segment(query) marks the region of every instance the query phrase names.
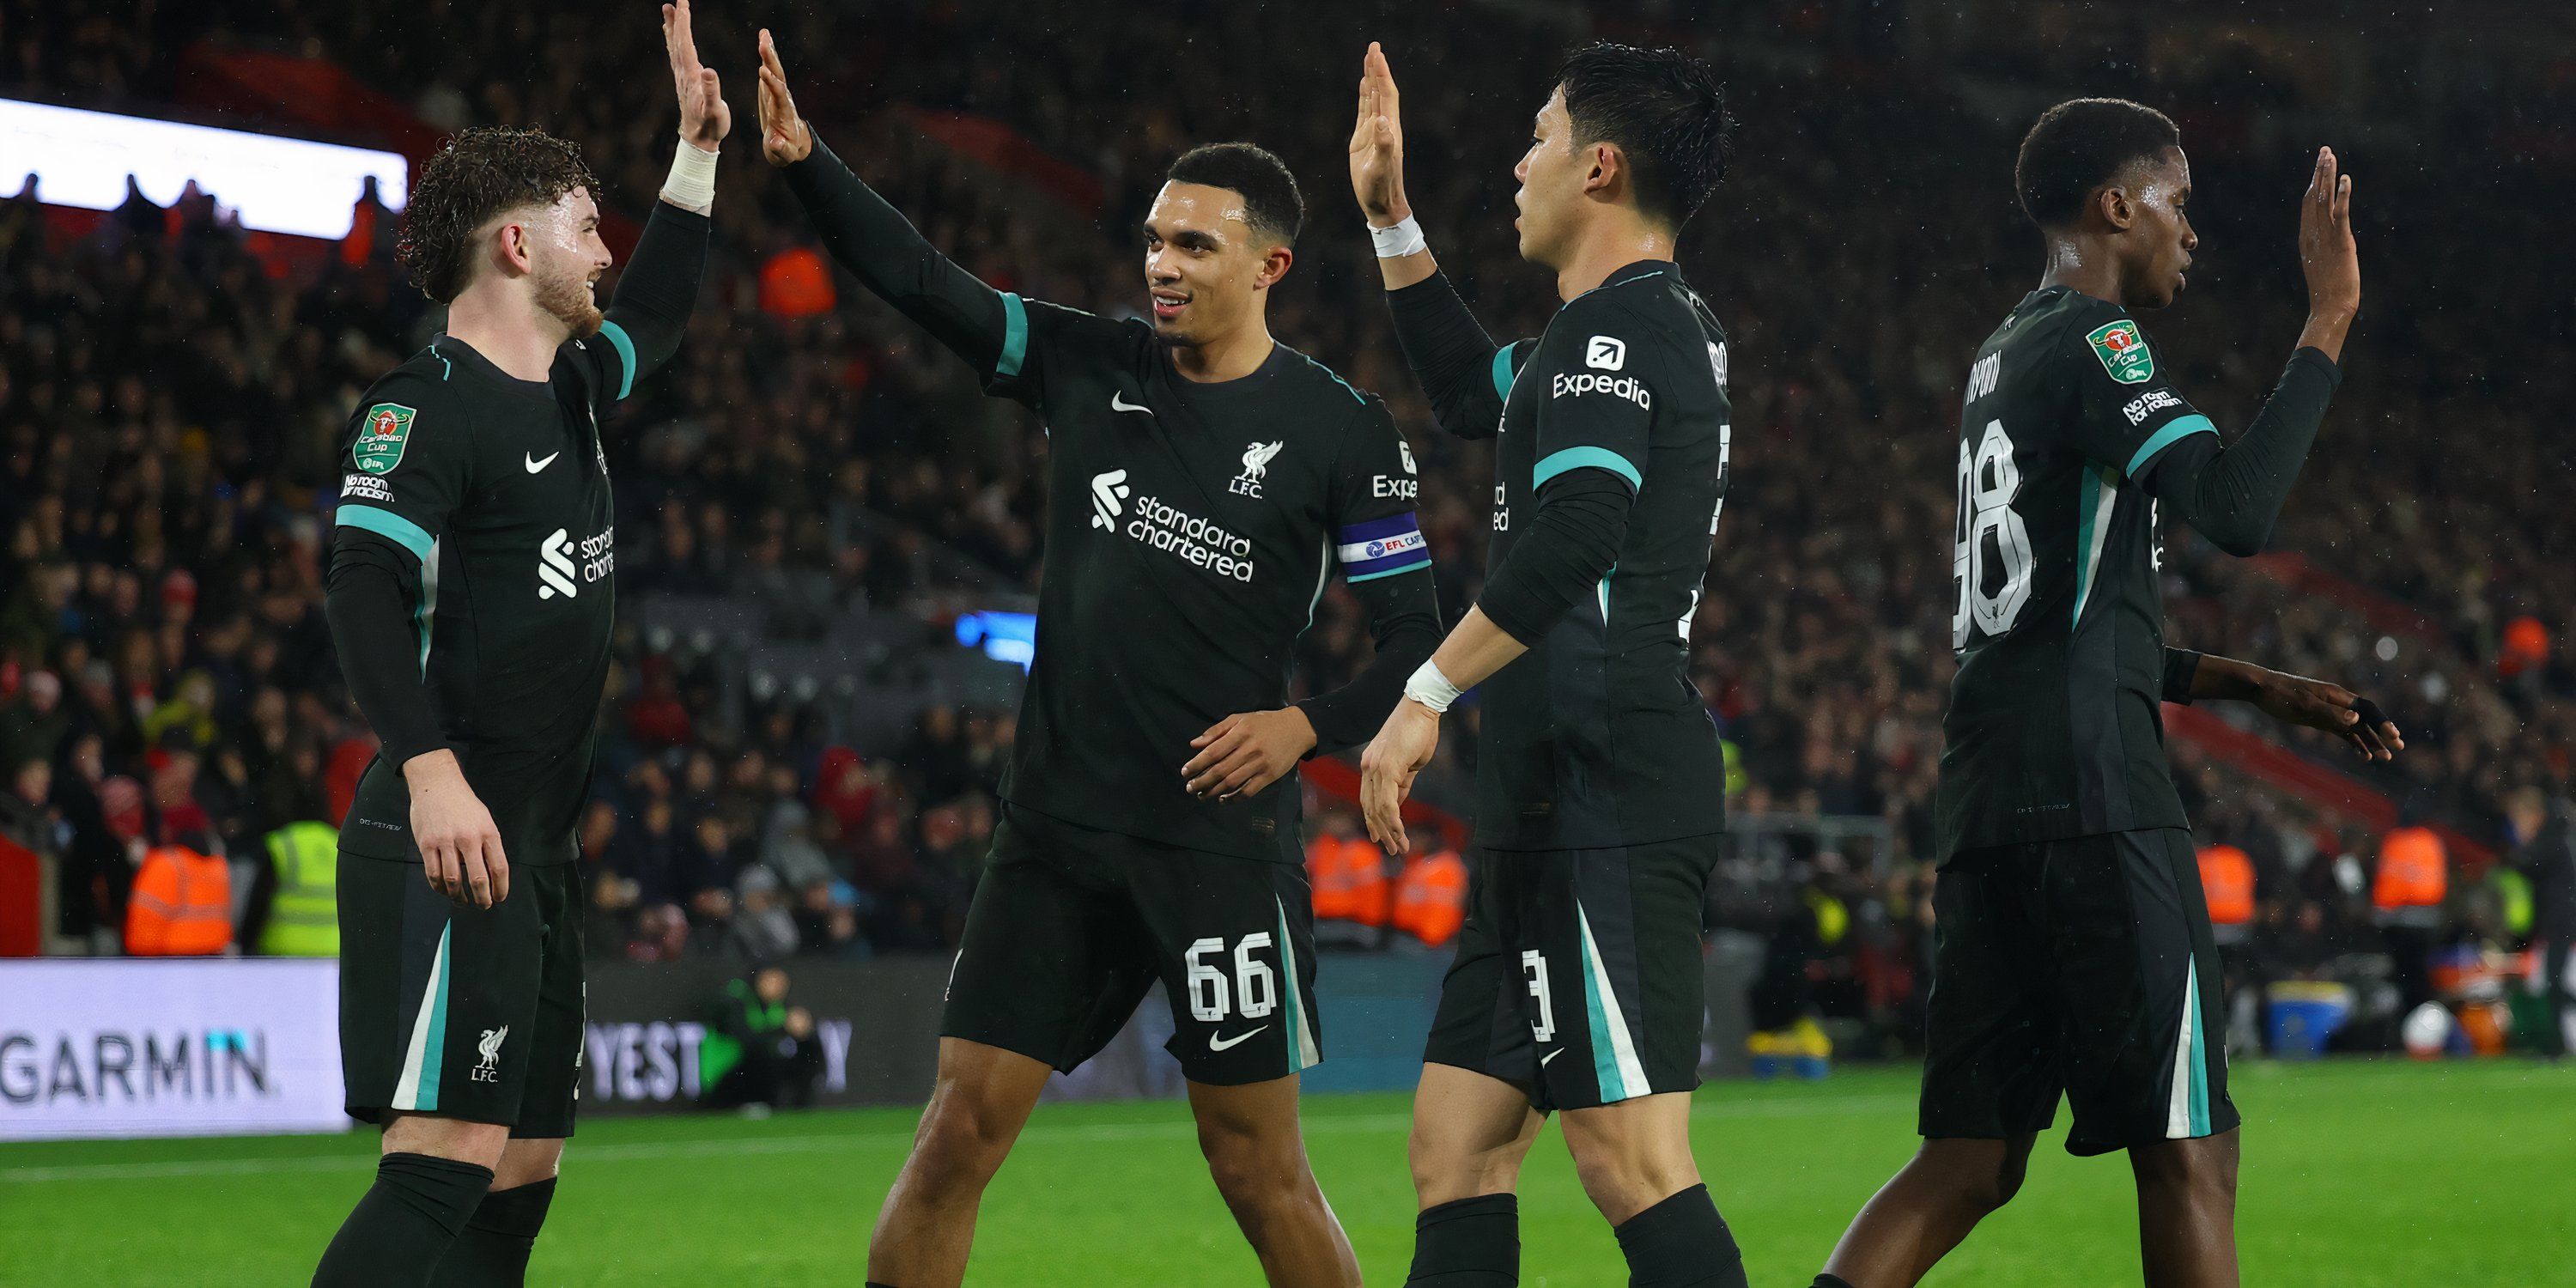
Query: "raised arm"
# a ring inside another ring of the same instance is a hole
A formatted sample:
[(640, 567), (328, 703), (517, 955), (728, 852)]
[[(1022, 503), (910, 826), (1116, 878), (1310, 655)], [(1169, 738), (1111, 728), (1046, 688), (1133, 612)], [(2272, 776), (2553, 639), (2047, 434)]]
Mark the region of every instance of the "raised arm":
[(616, 369), (603, 380), (602, 401), (631, 393), (635, 380), (661, 367), (677, 352), (701, 283), (709, 244), (715, 167), (720, 143), (729, 131), (730, 116), (717, 73), (701, 64), (695, 49), (688, 0), (662, 5), (663, 32), (681, 118), (673, 166), (603, 319), (601, 331), (616, 359)]
[[(1017, 297), (1000, 293), (939, 253), (906, 219), (817, 140), (797, 111), (769, 30), (761, 31), (759, 45), (762, 63), (758, 98), (766, 159), (780, 170), (834, 258), (869, 289), (926, 330), (985, 376), (1005, 375), (1014, 319), (1023, 318)], [(1025, 320), (1016, 333), (1025, 338)]]
[(1398, 89), (1380, 45), (1372, 43), (1365, 59), (1349, 161), (1355, 196), (1369, 225), (1400, 342), (1444, 430), (1463, 439), (1494, 437), (1517, 362), (1526, 356), (1526, 346), (1497, 346), (1438, 267), (1413, 217), (1403, 183), (1403, 137)]

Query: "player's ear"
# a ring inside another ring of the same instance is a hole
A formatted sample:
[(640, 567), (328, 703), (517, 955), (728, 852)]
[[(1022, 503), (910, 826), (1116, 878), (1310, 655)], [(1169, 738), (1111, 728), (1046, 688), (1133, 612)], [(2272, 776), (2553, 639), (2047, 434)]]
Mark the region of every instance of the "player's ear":
[(1614, 144), (1602, 140), (1591, 147), (1591, 163), (1582, 190), (1588, 193), (1607, 190), (1624, 173), (1624, 158)]
[(1278, 244), (1269, 248), (1253, 282), (1256, 289), (1265, 289), (1275, 284), (1285, 276), (1294, 262), (1294, 252), (1288, 245)]
[(532, 232), (524, 222), (512, 220), (501, 223), (496, 230), (494, 262), (505, 274), (525, 274), (532, 269)]
[(2096, 192), (2094, 204), (2107, 225), (2115, 231), (2125, 231), (2135, 222), (2136, 212), (2129, 193), (2124, 186), (2110, 183)]

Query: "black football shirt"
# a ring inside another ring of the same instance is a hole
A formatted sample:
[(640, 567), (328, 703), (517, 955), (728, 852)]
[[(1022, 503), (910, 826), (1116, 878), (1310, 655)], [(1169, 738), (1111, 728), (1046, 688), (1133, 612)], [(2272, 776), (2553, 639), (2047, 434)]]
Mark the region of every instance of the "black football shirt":
[(1238, 380), (1199, 384), (1179, 375), (1151, 326), (1004, 295), (1004, 341), (987, 386), (1038, 411), (1047, 426), (1050, 503), (1035, 650), (1002, 794), (1011, 803), (1093, 828), (1226, 855), (1296, 863), (1297, 775), (1233, 800), (1199, 800), (1183, 788), (1191, 740), (1225, 716), (1286, 706), (1296, 646), (1334, 569), (1351, 581), (1429, 574), (1430, 560), (1414, 516), (1417, 486), (1413, 457), (1383, 404), (1293, 348), (1278, 344), (1258, 370)]
[[(586, 795), (614, 618), (614, 534), (609, 481), (597, 413), (630, 391), (636, 366), (631, 344), (612, 321), (593, 337), (563, 345), (545, 382), (516, 380), (459, 340), (444, 335), (368, 389), (342, 432), (341, 487), (335, 523), (386, 537), (418, 559), (420, 594), (414, 611), (420, 668), (435, 713), (475, 794), (490, 810), (512, 863), (562, 863), (575, 858), (574, 828)], [(408, 795), (399, 768), (379, 757), (363, 775), (340, 844), (353, 854), (412, 860)]]
[(1968, 848), (2188, 824), (2170, 777), (2160, 716), (2164, 653), (2153, 469), (2173, 444), (2216, 428), (2173, 388), (2170, 371), (2126, 309), (2062, 286), (2026, 296), (1979, 350), (1969, 374), (1956, 459), (1952, 643), (1959, 662), (1947, 713), (1938, 794), (1941, 858)]
[(1703, 590), (1728, 479), (1731, 432), (1726, 336), (1709, 309), (1668, 261), (1644, 261), (1613, 272), (1601, 286), (1566, 303), (1538, 339), (1501, 346), (1492, 360), (1495, 481), (1488, 569), (1500, 568), (1538, 510), (1542, 488), (1569, 470), (1601, 468), (1635, 491), (1624, 539), (1610, 574), (1525, 654), (1479, 686), (1477, 844), (1491, 849), (1525, 851), (1633, 846), (1717, 832), (1725, 826), (1722, 749), (1711, 714), (1688, 677), (1689, 633)]

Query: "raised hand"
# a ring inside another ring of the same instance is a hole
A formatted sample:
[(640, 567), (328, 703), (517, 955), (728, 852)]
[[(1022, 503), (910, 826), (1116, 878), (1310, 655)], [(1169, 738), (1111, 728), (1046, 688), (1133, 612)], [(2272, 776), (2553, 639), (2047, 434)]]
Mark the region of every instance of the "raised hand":
[(730, 129), (730, 110), (722, 95), (718, 74), (700, 63), (694, 41), (688, 0), (675, 0), (662, 6), (663, 32), (681, 114), (680, 134), (687, 143), (709, 152), (714, 152)]
[(2338, 161), (2329, 147), (2319, 149), (2310, 185), (2303, 197), (2298, 239), (2303, 272), (2309, 289), (2312, 313), (2347, 318), (2358, 312), (2361, 290), (2356, 247), (2350, 224), (2351, 176), (2338, 173)]
[(799, 117), (769, 30), (761, 30), (758, 43), (760, 59), (758, 105), (764, 155), (773, 166), (784, 167), (807, 158), (814, 144), (809, 126)]
[(1365, 58), (1354, 131), (1349, 144), (1349, 163), (1355, 195), (1370, 225), (1391, 228), (1412, 214), (1403, 184), (1403, 136), (1398, 89), (1380, 45), (1372, 41)]

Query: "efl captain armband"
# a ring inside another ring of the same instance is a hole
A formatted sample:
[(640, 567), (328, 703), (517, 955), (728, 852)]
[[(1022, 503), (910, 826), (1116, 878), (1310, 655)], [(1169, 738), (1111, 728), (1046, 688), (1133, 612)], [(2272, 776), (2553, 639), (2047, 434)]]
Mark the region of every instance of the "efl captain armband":
[(1370, 230), (1377, 257), (1382, 259), (1403, 257), (1427, 250), (1427, 242), (1419, 223), (1409, 215), (1392, 227), (1381, 228), (1371, 225)]
[(718, 153), (698, 148), (683, 138), (676, 150), (673, 164), (662, 191), (662, 196), (676, 206), (702, 214), (711, 211)]
[(1445, 713), (1463, 692), (1442, 673), (1432, 661), (1426, 660), (1407, 681), (1404, 696), (1424, 706), (1436, 714)]

